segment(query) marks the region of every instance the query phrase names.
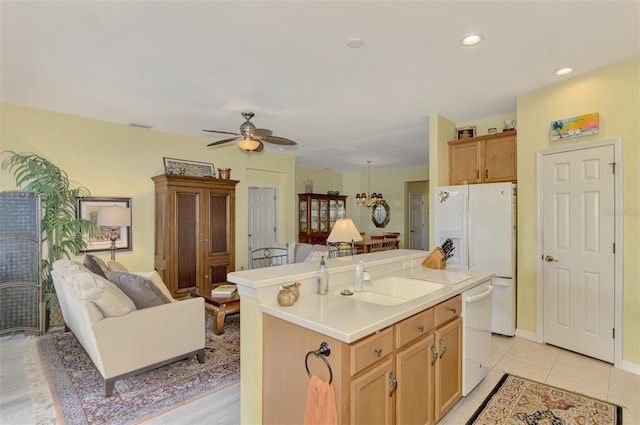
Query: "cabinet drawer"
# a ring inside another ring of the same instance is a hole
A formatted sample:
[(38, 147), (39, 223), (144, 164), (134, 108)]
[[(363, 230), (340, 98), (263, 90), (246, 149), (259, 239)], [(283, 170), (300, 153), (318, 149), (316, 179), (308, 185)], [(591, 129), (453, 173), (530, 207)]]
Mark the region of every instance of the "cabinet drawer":
[(393, 336), (392, 327), (389, 327), (361, 340), (350, 346), (350, 374), (352, 376), (381, 359), (392, 353), (393, 349)]
[(434, 327), (434, 310), (431, 308), (422, 312), (410, 317), (395, 325), (396, 329), (396, 348), (399, 348), (412, 341), (422, 336), (426, 336)]
[(461, 305), (462, 299), (461, 295), (459, 295), (435, 306), (435, 326), (437, 327), (455, 317), (461, 315)]

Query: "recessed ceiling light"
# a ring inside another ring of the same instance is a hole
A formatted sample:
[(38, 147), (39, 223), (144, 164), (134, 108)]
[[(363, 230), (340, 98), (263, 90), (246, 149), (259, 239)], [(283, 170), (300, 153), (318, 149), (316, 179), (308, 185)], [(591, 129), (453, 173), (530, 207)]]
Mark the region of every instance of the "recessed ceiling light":
[(348, 47), (353, 48), (359, 48), (363, 46), (365, 41), (359, 38), (351, 38), (346, 43)]
[(468, 46), (476, 45), (482, 41), (482, 36), (479, 34), (469, 34), (465, 36), (464, 36), (462, 40), (461, 39), (461, 44)]
[(566, 67), (568, 68), (562, 68), (556, 71), (555, 72), (554, 74), (558, 76), (561, 76), (569, 74), (573, 72), (573, 70), (574, 69)]

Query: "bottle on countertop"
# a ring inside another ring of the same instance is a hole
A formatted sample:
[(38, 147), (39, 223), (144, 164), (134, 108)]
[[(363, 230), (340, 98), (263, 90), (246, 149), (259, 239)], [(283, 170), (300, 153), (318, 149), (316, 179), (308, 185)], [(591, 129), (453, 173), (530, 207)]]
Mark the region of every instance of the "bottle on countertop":
[(354, 288), (354, 292), (362, 292), (363, 290), (363, 282), (364, 266), (363, 261), (361, 261), (356, 265), (355, 274), (356, 272), (355, 279)]
[(317, 289), (317, 293), (321, 295), (328, 294), (329, 273), (324, 260), (324, 256), (322, 256), (320, 266), (318, 270), (317, 281), (318, 285)]

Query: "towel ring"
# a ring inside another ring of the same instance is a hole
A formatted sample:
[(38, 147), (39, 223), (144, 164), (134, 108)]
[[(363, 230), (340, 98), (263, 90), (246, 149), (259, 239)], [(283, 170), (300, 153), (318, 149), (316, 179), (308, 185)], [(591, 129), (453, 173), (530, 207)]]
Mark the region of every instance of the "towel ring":
[(305, 366), (308, 377), (311, 378), (311, 374), (309, 370), (308, 363), (308, 359), (311, 354), (313, 354), (317, 357), (319, 357), (323, 360), (329, 371), (330, 376), (329, 380), (329, 384), (333, 383), (332, 382), (332, 370), (329, 362), (326, 356), (330, 356), (330, 347), (326, 342), (322, 342), (319, 349), (310, 351), (306, 354), (305, 359)]

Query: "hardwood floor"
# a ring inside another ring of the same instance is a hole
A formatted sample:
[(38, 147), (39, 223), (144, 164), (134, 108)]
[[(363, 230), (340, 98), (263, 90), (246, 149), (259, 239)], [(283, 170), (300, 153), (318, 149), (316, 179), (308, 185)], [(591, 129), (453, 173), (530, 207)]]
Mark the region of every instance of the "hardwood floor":
[[(613, 367), (609, 364), (552, 346), (536, 343), (516, 337), (511, 338), (494, 335), (492, 339), (493, 368), (485, 380), (465, 398), (461, 399), (438, 424), (443, 425), (463, 425), (504, 373), (510, 373), (578, 392), (621, 405), (623, 409), (623, 424), (640, 424), (640, 377)], [(35, 419), (30, 389), (25, 374), (24, 348), (28, 340), (21, 333), (14, 336), (0, 337), (0, 424), (18, 424), (51, 423), (42, 418)], [(202, 423), (228, 425), (240, 423), (240, 388), (237, 384), (145, 422), (145, 424), (198, 424)]]

